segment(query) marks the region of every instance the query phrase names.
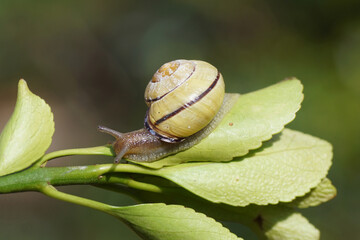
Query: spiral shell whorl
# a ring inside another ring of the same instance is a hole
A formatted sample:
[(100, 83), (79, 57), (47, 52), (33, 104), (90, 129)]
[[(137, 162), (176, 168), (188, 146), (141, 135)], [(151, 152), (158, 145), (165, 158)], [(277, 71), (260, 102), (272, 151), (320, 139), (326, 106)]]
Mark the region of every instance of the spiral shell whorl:
[(146, 88), (145, 95), (145, 100), (149, 108), (145, 120), (145, 127), (154, 135), (160, 137), (162, 141), (173, 142), (180, 141), (186, 137), (190, 136), (202, 129), (211, 121), (218, 111), (223, 101), (225, 92), (223, 79), (221, 75), (215, 67), (203, 61), (190, 60), (176, 60), (165, 64), (156, 72)]
[(175, 89), (188, 79), (195, 70), (195, 63), (185, 60), (176, 60), (162, 65), (152, 78), (145, 91), (145, 101), (149, 107), (152, 102), (159, 100)]

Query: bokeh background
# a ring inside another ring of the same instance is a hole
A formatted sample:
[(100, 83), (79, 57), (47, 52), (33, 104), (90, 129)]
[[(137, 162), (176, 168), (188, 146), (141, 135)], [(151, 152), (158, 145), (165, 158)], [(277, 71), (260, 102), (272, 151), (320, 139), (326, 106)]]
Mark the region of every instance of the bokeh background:
[[(334, 161), (329, 175), (338, 190), (338, 196), (331, 201), (318, 207), (304, 210), (303, 214), (321, 231), (322, 239), (360, 239), (359, 227), (360, 173), (360, 2), (356, 0), (300, 1), (261, 0), (245, 1), (230, 0), (226, 1), (191, 0), (149, 1), (116, 0), (108, 1), (93, 0), (79, 1), (14, 1), (0, 0), (0, 130), (4, 127), (13, 110), (16, 98), (17, 81), (21, 78), (27, 80), (31, 90), (46, 100), (54, 112), (56, 130), (50, 150), (101, 145), (110, 140), (109, 136), (96, 132), (96, 125), (101, 124), (123, 131), (129, 131), (141, 128), (146, 108), (143, 102), (143, 92), (148, 81), (156, 70), (164, 63), (177, 58), (206, 60), (219, 68), (225, 79), (228, 92), (246, 93), (275, 83), (289, 76), (296, 76), (303, 81), (305, 97), (301, 110), (290, 127), (330, 141), (334, 147)], [(86, 208), (51, 199), (36, 193), (20, 193), (0, 196), (0, 239), (140, 239), (123, 224), (109, 216)], [(133, 200), (127, 197), (82, 186), (74, 186), (62, 190), (118, 205), (134, 204)], [(110, 162), (111, 158), (72, 157), (57, 160), (50, 165), (76, 165), (97, 162)], [(226, 224), (235, 232), (248, 239), (257, 239), (247, 229), (234, 224)]]

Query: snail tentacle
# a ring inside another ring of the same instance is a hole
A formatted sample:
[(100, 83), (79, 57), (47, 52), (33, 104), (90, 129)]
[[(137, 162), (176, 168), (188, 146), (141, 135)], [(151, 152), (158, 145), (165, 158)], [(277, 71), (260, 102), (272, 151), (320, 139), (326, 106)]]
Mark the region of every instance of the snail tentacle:
[(104, 126), (99, 125), (98, 127), (98, 131), (109, 134), (116, 138), (119, 138), (123, 136), (124, 134), (115, 130), (109, 128)]
[(127, 145), (123, 145), (122, 150), (121, 148), (120, 152), (118, 152), (114, 160), (114, 162), (115, 164), (120, 163), (120, 162), (123, 158), (126, 153), (128, 152), (129, 148), (129, 146)]

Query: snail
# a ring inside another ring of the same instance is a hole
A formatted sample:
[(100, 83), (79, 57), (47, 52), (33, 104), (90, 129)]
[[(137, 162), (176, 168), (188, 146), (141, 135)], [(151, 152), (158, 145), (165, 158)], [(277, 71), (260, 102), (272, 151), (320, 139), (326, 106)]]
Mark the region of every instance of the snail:
[(142, 162), (152, 162), (171, 154), (190, 148), (211, 133), (231, 107), (235, 97), (231, 94), (225, 94), (225, 86), (223, 78), (220, 72), (213, 66), (207, 62), (196, 60), (176, 60), (164, 64), (157, 70), (148, 84), (145, 91), (145, 101), (148, 107), (145, 117), (143, 129), (127, 133), (121, 133), (112, 129), (99, 125), (98, 130), (111, 135), (116, 138), (112, 145), (116, 154), (115, 163), (117, 163), (124, 157), (131, 160)]

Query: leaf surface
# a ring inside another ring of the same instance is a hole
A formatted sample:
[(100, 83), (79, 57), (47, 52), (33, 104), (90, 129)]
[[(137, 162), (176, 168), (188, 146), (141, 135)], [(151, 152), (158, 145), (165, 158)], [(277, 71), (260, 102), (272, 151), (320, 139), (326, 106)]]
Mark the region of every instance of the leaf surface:
[(284, 239), (289, 240), (316, 240), (320, 239), (320, 234), (319, 230), (314, 227), (308, 220), (299, 213), (287, 208), (276, 207), (268, 207), (263, 209), (260, 215), (256, 218), (256, 222), (258, 223), (261, 230), (261, 235), (265, 235), (267, 240), (280, 240)]
[(0, 135), (0, 176), (9, 174), (24, 169), (28, 167), (43, 155), (50, 145), (54, 131), (54, 126), (53, 115), (49, 106), (45, 102), (44, 100), (34, 94), (29, 90), (25, 81), (20, 79), (18, 86), (18, 96), (14, 112)]
[(308, 193), (305, 196), (296, 198), (295, 200), (285, 205), (300, 208), (306, 208), (310, 207), (317, 206), (332, 199), (336, 196), (337, 192), (336, 188), (332, 185), (331, 180), (327, 178), (324, 178), (317, 186)]
[(201, 213), (197, 213), (192, 209), (177, 205), (167, 205), (159, 203), (154, 204), (143, 204), (126, 207), (115, 207), (111, 209), (109, 213), (119, 218), (124, 221), (144, 239), (153, 240), (205, 240), (239, 240), (239, 238), (213, 219)]
[(235, 159), (233, 161), (224, 163), (186, 163), (170, 167), (163, 168), (154, 172), (157, 175), (165, 178), (174, 182), (197, 195), (210, 201), (218, 203), (224, 203), (235, 206), (245, 206), (249, 204), (265, 205), (270, 204), (275, 204), (279, 202), (290, 202), (298, 196), (303, 196), (313, 188), (317, 186), (326, 175), (331, 164), (332, 154), (332, 146), (327, 142), (318, 138), (295, 131), (286, 128), (282, 133), (275, 136), (272, 140), (265, 143), (262, 148), (244, 157)]
[(221, 204), (212, 203), (185, 192), (171, 193), (153, 193), (146, 191), (131, 191), (131, 195), (141, 201), (149, 202), (164, 201), (168, 204), (180, 204), (193, 209), (196, 211), (201, 212), (217, 220), (237, 222), (245, 225), (256, 232), (261, 239), (305, 239), (312, 240), (319, 239), (319, 231), (300, 214), (293, 209), (283, 205), (269, 205), (267, 206), (251, 205), (244, 207), (237, 207)]
[(303, 87), (299, 80), (293, 78), (278, 83), (263, 89), (239, 96), (239, 98), (228, 114), (224, 118), (216, 129), (207, 137), (191, 148), (152, 163), (136, 163), (153, 168), (159, 168), (191, 161), (221, 162), (225, 161), (229, 161), (235, 157), (243, 156), (247, 154), (249, 150), (259, 148), (264, 140), (268, 140), (275, 134), (280, 132), (284, 126), (295, 118), (295, 113), (300, 109), (300, 105), (303, 99), (302, 91)]

